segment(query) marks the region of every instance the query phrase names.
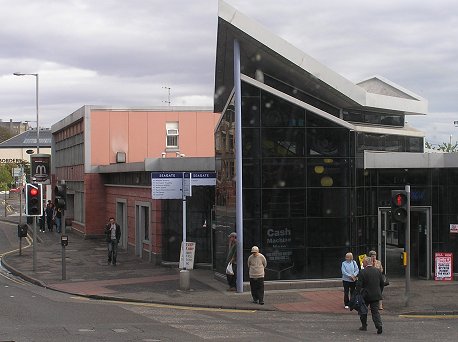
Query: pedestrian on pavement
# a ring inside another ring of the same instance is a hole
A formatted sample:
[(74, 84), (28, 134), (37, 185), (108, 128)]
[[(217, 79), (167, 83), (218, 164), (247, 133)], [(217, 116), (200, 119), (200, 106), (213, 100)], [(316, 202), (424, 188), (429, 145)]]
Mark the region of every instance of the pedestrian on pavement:
[[(379, 269), (383, 276), (383, 274), (384, 270), (382, 264), (380, 260), (377, 260), (377, 255), (376, 251), (372, 250), (369, 252), (369, 256), (371, 259), (372, 266), (378, 269)], [(384, 310), (383, 307), (383, 302), (381, 299), (380, 302), (379, 308), (380, 310)], [(385, 281), (385, 276), (382, 277), (384, 277), (384, 283)], [(382, 290), (382, 295), (383, 293), (383, 288)]]
[(266, 258), (259, 252), (259, 248), (257, 246), (253, 246), (251, 250), (251, 254), (248, 258), (248, 266), (250, 282), (251, 293), (253, 298), (253, 303), (259, 303), (260, 305), (264, 305), (264, 286), (265, 268), (267, 264)]
[[(370, 308), (372, 319), (377, 330), (377, 334), (382, 334), (382, 322), (379, 310), (379, 302), (382, 298), (382, 292), (384, 285), (382, 274), (379, 269), (375, 268), (372, 264), (372, 259), (369, 257), (365, 257), (363, 261), (364, 269), (359, 273), (356, 290), (358, 293), (362, 295), (366, 304)], [(361, 314), (360, 318), (362, 325), (358, 330), (367, 331), (367, 314)]]
[(54, 211), (54, 207), (50, 200), (48, 203), (45, 210), (46, 214), (46, 220), (48, 231), (53, 231), (53, 225)]
[(227, 265), (231, 264), (232, 268), (233, 274), (231, 274), (226, 271), (227, 281), (229, 286), (228, 291), (236, 291), (237, 268), (237, 235), (234, 231), (228, 235), (229, 242), (228, 251), (228, 252), (226, 260), (226, 265)]
[(349, 252), (345, 256), (345, 261), (343, 261), (341, 267), (343, 287), (344, 289), (344, 305), (345, 309), (349, 309), (350, 298), (354, 296), (356, 285), (357, 277), (359, 272), (359, 268), (357, 264), (353, 258), (353, 254)]
[(116, 266), (117, 258), (117, 248), (121, 235), (121, 230), (119, 224), (116, 223), (114, 218), (110, 216), (109, 221), (110, 222), (106, 225), (105, 230), (106, 239), (108, 246), (108, 266), (112, 262), (114, 266)]
[[(42, 215), (39, 220), (39, 224), (40, 230), (43, 234), (45, 231), (46, 214), (46, 210), (43, 210)], [(43, 204), (44, 206), (44, 203)]]
[(55, 210), (55, 220), (54, 218), (56, 225), (56, 230), (60, 235), (61, 231), (62, 217), (62, 212), (61, 208), (59, 208)]

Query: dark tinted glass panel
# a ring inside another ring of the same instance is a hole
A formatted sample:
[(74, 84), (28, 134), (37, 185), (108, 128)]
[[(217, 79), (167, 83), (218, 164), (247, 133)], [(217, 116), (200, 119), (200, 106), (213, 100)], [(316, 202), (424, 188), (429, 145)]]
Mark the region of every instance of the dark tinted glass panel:
[(305, 110), (286, 101), (263, 91), (261, 99), (261, 116), (262, 126), (269, 127), (305, 127)]
[(349, 185), (348, 168), (348, 159), (340, 158), (310, 158), (308, 161), (308, 171), (307, 173), (308, 185), (314, 187), (341, 187)]
[(348, 156), (349, 138), (347, 129), (337, 128), (307, 128), (307, 150), (309, 156), (329, 156), (336, 157), (341, 156), (343, 157)]
[(241, 82), (241, 86), (242, 97), (259, 97), (260, 95), (260, 89), (250, 84), (245, 82)]
[(262, 155), (265, 157), (279, 156), (284, 157), (305, 156), (305, 129), (270, 129), (264, 128), (261, 130), (262, 140)]
[(396, 152), (401, 152), (405, 151), (405, 138), (404, 136), (392, 135), (382, 135), (381, 138), (381, 144), (380, 146), (383, 151)]
[(350, 214), (348, 209), (349, 203), (349, 193), (347, 189), (324, 189), (308, 189), (307, 216), (312, 217), (345, 217)]
[(316, 97), (315, 97), (296, 87), (287, 84), (264, 73), (264, 78), (265, 84), (269, 85), (283, 92), (284, 93), (311, 105), (328, 113), (335, 116), (339, 116), (341, 110), (325, 102), (320, 100)]
[(242, 97), (242, 127), (259, 127), (260, 117), (260, 97)]
[(294, 217), (305, 217), (306, 213), (306, 191), (301, 189), (294, 190), (282, 189), (276, 189), (270, 190), (264, 189), (262, 193), (262, 214), (263, 218)]
[(260, 188), (261, 184), (261, 174), (260, 170), (261, 160), (259, 159), (243, 159), (243, 188)]
[(243, 147), (242, 150), (243, 158), (260, 158), (261, 154), (260, 147), (260, 143), (259, 128), (242, 128), (242, 143)]
[(249, 219), (243, 221), (244, 227), (244, 235), (243, 239), (244, 245), (244, 249), (248, 249), (251, 250), (251, 247), (254, 246), (262, 247), (261, 221), (262, 220), (257, 220)]
[(342, 118), (347, 121), (361, 123), (377, 125), (393, 126), (400, 127), (404, 126), (404, 115), (384, 114), (375, 112), (371, 112), (358, 110), (344, 110), (342, 113)]
[(424, 151), (424, 140), (423, 138), (407, 137), (406, 138), (406, 152), (416, 152), (423, 153)]
[(253, 218), (261, 218), (261, 190), (243, 189), (243, 208), (244, 218), (248, 219)]
[(337, 278), (341, 277), (341, 263), (343, 259), (344, 261), (345, 254), (349, 250), (345, 247), (333, 248), (327, 247), (329, 248), (306, 248), (306, 262), (307, 278), (314, 279), (333, 278)]
[(306, 181), (306, 163), (305, 159), (289, 158), (276, 158), (274, 159), (263, 159), (262, 166), (262, 186), (265, 188), (300, 187), (305, 187)]
[(307, 232), (306, 245), (310, 247), (342, 247), (349, 244), (349, 231), (347, 219), (325, 218), (313, 218), (307, 220)]

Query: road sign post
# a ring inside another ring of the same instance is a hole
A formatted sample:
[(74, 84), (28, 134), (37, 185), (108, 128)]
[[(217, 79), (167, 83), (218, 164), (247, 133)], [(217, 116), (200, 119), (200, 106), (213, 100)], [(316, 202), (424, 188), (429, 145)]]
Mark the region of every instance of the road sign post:
[(186, 260), (187, 211), (186, 197), (192, 196), (192, 186), (214, 186), (216, 183), (216, 172), (151, 172), (152, 195), (152, 199), (181, 199), (183, 204), (182, 241), (183, 266), (180, 272), (180, 288), (183, 290), (189, 290), (190, 286), (190, 276), (189, 271), (186, 266), (187, 258)]

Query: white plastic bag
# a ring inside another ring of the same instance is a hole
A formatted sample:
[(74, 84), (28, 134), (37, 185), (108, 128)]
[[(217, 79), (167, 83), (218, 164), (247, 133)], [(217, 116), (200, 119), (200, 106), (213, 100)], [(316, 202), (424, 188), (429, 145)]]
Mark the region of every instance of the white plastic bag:
[(226, 269), (226, 274), (230, 275), (234, 275), (232, 264), (232, 262), (229, 262)]

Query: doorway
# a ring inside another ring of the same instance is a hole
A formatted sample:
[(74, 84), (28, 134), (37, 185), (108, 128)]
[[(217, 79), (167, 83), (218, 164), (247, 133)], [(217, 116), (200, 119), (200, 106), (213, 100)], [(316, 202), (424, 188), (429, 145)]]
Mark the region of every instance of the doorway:
[[(403, 277), (406, 273), (401, 261), (401, 254), (404, 250), (405, 244), (405, 233), (403, 223), (392, 222), (391, 217), (391, 208), (385, 207), (380, 207), (378, 211), (378, 255), (383, 264), (387, 276), (392, 277)], [(411, 207), (410, 233), (411, 237), (411, 276), (423, 279), (430, 279), (432, 270), (431, 243), (431, 230), (432, 224), (431, 207)]]
[(128, 246), (128, 234), (127, 211), (127, 200), (123, 199), (117, 199), (116, 202), (116, 222), (120, 225), (121, 231), (121, 237), (119, 245), (119, 247), (126, 250), (127, 252)]

